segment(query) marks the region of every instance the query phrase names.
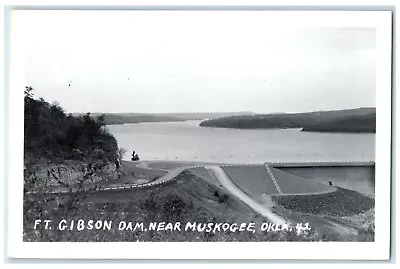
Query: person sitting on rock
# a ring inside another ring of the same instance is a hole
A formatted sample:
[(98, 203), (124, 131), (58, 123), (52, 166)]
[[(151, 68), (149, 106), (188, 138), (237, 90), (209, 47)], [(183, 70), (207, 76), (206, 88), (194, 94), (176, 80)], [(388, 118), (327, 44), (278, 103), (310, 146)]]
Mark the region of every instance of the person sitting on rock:
[(134, 161), (138, 161), (139, 159), (139, 157), (137, 153), (136, 155), (134, 149), (132, 155), (131, 160)]

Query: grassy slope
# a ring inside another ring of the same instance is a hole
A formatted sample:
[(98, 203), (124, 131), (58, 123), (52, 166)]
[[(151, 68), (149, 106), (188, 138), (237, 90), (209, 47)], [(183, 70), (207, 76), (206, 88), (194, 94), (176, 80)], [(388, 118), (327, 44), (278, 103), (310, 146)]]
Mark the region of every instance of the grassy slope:
[(123, 175), (122, 180), (123, 180), (128, 183), (144, 183), (153, 181), (162, 176), (166, 174), (168, 172), (164, 171), (155, 169), (146, 169), (138, 167), (137, 168), (137, 163), (129, 161), (123, 161)]
[[(374, 241), (374, 223), (375, 219), (374, 208), (374, 195), (365, 195), (358, 192), (340, 188), (335, 192), (307, 195), (296, 195), (272, 196), (275, 204), (273, 208), (274, 212), (290, 221), (295, 225), (298, 222), (304, 224), (308, 222), (312, 226), (312, 230), (307, 239), (311, 241)], [(245, 177), (240, 181), (236, 181), (247, 193), (261, 203), (263, 202), (261, 191), (263, 187), (259, 189), (253, 187), (245, 181)], [(308, 191), (331, 191), (331, 187), (327, 186), (321, 186), (317, 181), (312, 184), (301, 179), (301, 184), (307, 183), (308, 187), (303, 188)], [(196, 168), (196, 175), (213, 183), (213, 180), (204, 168)], [(225, 167), (224, 170), (229, 170), (234, 177), (245, 175), (246, 170), (240, 169), (236, 167)], [(286, 236), (286, 241), (298, 241), (300, 237)], [(286, 185), (289, 183), (280, 181), (284, 188), (289, 190)], [(260, 177), (259, 173), (253, 171), (253, 176)], [(275, 175), (277, 169), (272, 169)], [(281, 179), (287, 181), (288, 178), (282, 178)], [(263, 171), (257, 169), (258, 171), (263, 173)]]
[[(269, 221), (255, 212), (240, 200), (223, 189), (211, 177), (207, 180), (201, 179), (209, 176), (206, 170), (194, 169), (193, 174), (185, 171), (175, 180), (160, 186), (139, 189), (84, 193), (75, 196), (71, 194), (33, 194), (24, 196), (24, 241), (95, 241), (99, 242), (116, 241), (256, 241), (272, 241), (276, 240), (289, 241), (364, 241), (373, 240), (373, 233), (370, 226), (366, 227), (362, 226), (365, 222), (373, 223), (374, 213), (364, 214), (367, 210), (373, 210), (373, 199), (366, 197), (355, 192), (342, 190), (333, 194), (307, 196), (295, 196), (275, 197), (274, 212), (284, 216), (295, 222), (310, 222), (313, 230), (308, 236), (298, 235), (294, 232), (288, 233), (279, 232), (275, 233), (263, 233), (258, 228), (256, 233), (244, 232), (240, 233), (222, 232), (213, 233), (176, 231), (164, 231), (160, 232), (150, 231), (120, 231), (116, 228), (104, 231), (86, 230), (81, 231), (73, 230), (33, 230), (34, 219), (51, 219), (56, 225), (61, 219), (74, 220), (82, 219), (86, 220), (112, 220), (115, 228), (120, 221), (144, 222), (146, 227), (149, 222), (202, 222), (256, 223), (256, 227), (260, 227), (261, 223)], [(341, 227), (338, 232), (335, 227)], [(350, 224), (354, 228), (348, 228)]]
[(262, 202), (264, 193), (265, 194), (269, 195), (274, 194), (279, 194), (273, 182), (270, 178), (265, 167), (263, 166), (228, 166), (223, 168), (224, 170), (233, 182), (248, 195), (258, 202)]
[(360, 108), (358, 109), (328, 111), (321, 111), (304, 113), (276, 114), (264, 114), (245, 116), (240, 116), (228, 117), (203, 121), (199, 126), (210, 127), (249, 129), (276, 128), (303, 128), (308, 131), (362, 132), (375, 132), (375, 108)]
[[(45, 195), (44, 197), (37, 195), (26, 196), (24, 210), (24, 241), (31, 241), (152, 241), (233, 241), (240, 240), (244, 241), (253, 240), (259, 241), (266, 240), (262, 235), (258, 234), (221, 232), (215, 234), (191, 232), (139, 232), (111, 230), (98, 232), (94, 231), (66, 231), (44, 230), (42, 234), (36, 233), (30, 228), (39, 215), (39, 211), (31, 209), (31, 202), (36, 203), (46, 198), (44, 219), (52, 219), (56, 224), (61, 219), (104, 219), (110, 219), (117, 223), (122, 220), (147, 223), (151, 221), (159, 221), (174, 222), (179, 221), (183, 223), (190, 221), (205, 222), (235, 222), (268, 221), (251, 210), (248, 206), (222, 189), (208, 183), (187, 173), (182, 173), (177, 180), (162, 186), (132, 190), (103, 192), (80, 194), (79, 203), (74, 209), (68, 210), (63, 206), (61, 208), (58, 204), (65, 204), (64, 200), (69, 200), (68, 195)], [(228, 196), (223, 202), (218, 198), (224, 195)]]

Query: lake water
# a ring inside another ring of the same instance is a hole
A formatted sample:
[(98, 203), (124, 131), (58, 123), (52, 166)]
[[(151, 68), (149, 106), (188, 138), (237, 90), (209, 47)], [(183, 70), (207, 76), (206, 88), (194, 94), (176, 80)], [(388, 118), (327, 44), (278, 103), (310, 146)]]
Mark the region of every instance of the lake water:
[(119, 146), (127, 150), (124, 159), (129, 160), (133, 149), (137, 152), (141, 160), (169, 160), (238, 163), (260, 163), (268, 161), (375, 161), (375, 134), (355, 134), (333, 133), (302, 132), (297, 129), (276, 129), (246, 130), (202, 127), (198, 126), (201, 121), (186, 121), (180, 122), (144, 123), (135, 124), (115, 125), (106, 126), (117, 139)]

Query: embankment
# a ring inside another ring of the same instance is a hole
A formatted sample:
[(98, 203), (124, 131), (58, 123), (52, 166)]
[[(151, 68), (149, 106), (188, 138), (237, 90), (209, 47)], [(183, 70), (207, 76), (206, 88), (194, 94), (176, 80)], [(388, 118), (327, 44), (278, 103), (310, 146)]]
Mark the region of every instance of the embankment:
[(25, 166), (24, 171), (25, 186), (24, 184), (25, 191), (41, 191), (45, 190), (49, 187), (70, 187), (78, 185), (82, 180), (85, 184), (117, 180), (122, 174), (122, 170), (113, 162), (103, 160), (99, 160), (91, 162), (72, 160), (65, 160), (61, 163), (45, 162), (39, 162)]
[(337, 165), (314, 166), (310, 165), (299, 165), (295, 166), (279, 165), (274, 165), (274, 167), (284, 171), (295, 175), (307, 180), (311, 180), (319, 182), (323, 184), (336, 186), (351, 190), (357, 191), (364, 194), (374, 194), (375, 186), (375, 165), (371, 163), (360, 164), (343, 166)]

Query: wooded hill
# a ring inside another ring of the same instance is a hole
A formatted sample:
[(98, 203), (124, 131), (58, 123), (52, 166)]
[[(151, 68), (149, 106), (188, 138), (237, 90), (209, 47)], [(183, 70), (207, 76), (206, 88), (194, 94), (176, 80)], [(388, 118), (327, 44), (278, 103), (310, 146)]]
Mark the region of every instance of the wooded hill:
[(113, 161), (118, 157), (118, 145), (116, 139), (104, 127), (105, 124), (103, 115), (93, 118), (89, 113), (76, 117), (71, 114), (66, 115), (62, 107), (57, 103), (50, 104), (42, 98), (36, 100), (33, 96), (33, 91), (32, 87), (26, 87), (24, 101), (24, 144), (25, 156), (29, 156), (37, 158), (56, 159), (81, 159), (90, 156), (97, 155), (98, 158), (104, 158)]
[[(103, 113), (92, 113), (91, 115), (96, 118), (104, 114), (104, 123), (107, 125), (111, 125), (126, 124), (146, 122), (176, 122), (188, 120), (198, 120), (218, 118), (231, 116), (238, 115), (255, 115), (251, 112), (211, 112), (207, 113), (203, 112), (198, 113), (194, 112), (192, 113)], [(84, 115), (84, 113), (75, 113), (74, 116), (80, 116)]]
[(259, 129), (278, 128), (282, 129), (289, 128), (300, 128), (304, 131), (335, 132), (376, 132), (376, 108), (364, 107), (366, 108), (326, 111), (321, 111), (301, 113), (288, 113), (266, 114), (261, 114), (245, 116), (239, 116), (227, 117), (216, 119), (207, 120), (200, 123), (200, 126), (207, 127), (233, 128), (244, 129)]

